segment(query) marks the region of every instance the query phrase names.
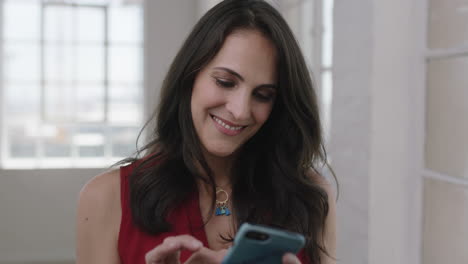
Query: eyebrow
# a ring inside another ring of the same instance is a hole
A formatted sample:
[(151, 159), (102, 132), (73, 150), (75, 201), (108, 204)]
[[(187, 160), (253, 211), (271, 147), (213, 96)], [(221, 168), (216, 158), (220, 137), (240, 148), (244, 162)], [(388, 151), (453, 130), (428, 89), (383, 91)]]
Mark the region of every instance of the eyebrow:
[[(235, 76), (241, 80), (241, 81), (245, 81), (245, 80), (240, 74), (233, 70), (225, 67), (216, 67), (213, 69), (221, 70), (225, 71)], [(271, 88), (276, 90), (277, 89), (277, 85), (275, 84), (263, 84), (256, 87), (260, 88), (263, 87), (267, 88)]]

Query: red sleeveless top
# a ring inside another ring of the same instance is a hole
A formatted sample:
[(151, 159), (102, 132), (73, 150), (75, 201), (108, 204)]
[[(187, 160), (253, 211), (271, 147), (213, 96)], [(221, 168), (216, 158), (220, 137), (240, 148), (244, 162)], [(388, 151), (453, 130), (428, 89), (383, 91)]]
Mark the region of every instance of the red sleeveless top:
[[(199, 206), (199, 200), (198, 193), (193, 193), (186, 201), (176, 208), (168, 215), (167, 220), (172, 226), (172, 230), (169, 232), (161, 233), (157, 235), (151, 235), (144, 232), (135, 225), (133, 221), (129, 201), (129, 183), (128, 181), (132, 171), (136, 166), (134, 162), (133, 164), (126, 166), (120, 168), (121, 190), (121, 197), (122, 213), (120, 229), (118, 240), (118, 251), (120, 258), (122, 264), (145, 264), (145, 254), (163, 242), (166, 237), (187, 234), (192, 236), (202, 242), (205, 247), (208, 247), (207, 239)], [(181, 252), (180, 259), (183, 264), (191, 255), (191, 252), (185, 250)], [(303, 250), (298, 255), (302, 263), (306, 263)]]

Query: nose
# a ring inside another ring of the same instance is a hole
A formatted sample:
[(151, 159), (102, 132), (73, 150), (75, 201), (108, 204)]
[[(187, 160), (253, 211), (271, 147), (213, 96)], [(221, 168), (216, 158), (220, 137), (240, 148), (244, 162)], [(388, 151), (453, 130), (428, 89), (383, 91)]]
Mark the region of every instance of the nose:
[(249, 94), (245, 91), (242, 91), (242, 89), (238, 89), (240, 90), (234, 92), (229, 96), (228, 101), (226, 104), (227, 109), (235, 119), (237, 121), (245, 121), (249, 120), (251, 113), (250, 98)]

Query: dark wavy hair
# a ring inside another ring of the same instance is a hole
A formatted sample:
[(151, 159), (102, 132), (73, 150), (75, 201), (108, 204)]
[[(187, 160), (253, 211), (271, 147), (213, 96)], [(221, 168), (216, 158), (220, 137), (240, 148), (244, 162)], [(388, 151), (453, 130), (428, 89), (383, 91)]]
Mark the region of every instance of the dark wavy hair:
[[(320, 251), (328, 254), (324, 246), (325, 220), (329, 209), (327, 192), (310, 176), (311, 170), (316, 172), (319, 165), (327, 165), (318, 106), (311, 78), (302, 54), (291, 30), (277, 10), (263, 0), (225, 0), (208, 11), (194, 27), (173, 61), (162, 85), (159, 106), (141, 131), (147, 129), (150, 121), (156, 119), (155, 127), (147, 144), (137, 151), (136, 157), (126, 159), (119, 164), (138, 161), (139, 165), (130, 176), (130, 205), (135, 224), (147, 233), (156, 234), (170, 230), (171, 226), (165, 219), (172, 208), (197, 190), (196, 180), (200, 179), (212, 186), (213, 194), (213, 209), (215, 198), (215, 185), (212, 172), (202, 154), (200, 141), (195, 131), (191, 113), (191, 95), (195, 77), (214, 57), (220, 49), (228, 35), (237, 30), (248, 29), (261, 31), (276, 46), (278, 69), (278, 86), (277, 97), (269, 118), (258, 132), (244, 144), (232, 170), (232, 207), (235, 219), (235, 230), (242, 222), (247, 222), (279, 227), (304, 234), (306, 238), (306, 253), (311, 263), (320, 263)], [(196, 164), (201, 165), (205, 173), (200, 172)], [(225, 240), (232, 240), (232, 233), (227, 239), (220, 234)]]

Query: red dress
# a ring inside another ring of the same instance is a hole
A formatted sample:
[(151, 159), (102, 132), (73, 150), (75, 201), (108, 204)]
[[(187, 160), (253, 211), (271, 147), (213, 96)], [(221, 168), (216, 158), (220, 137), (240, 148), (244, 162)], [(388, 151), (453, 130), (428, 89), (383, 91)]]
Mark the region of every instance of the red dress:
[[(131, 212), (129, 205), (129, 186), (128, 179), (136, 164), (132, 164), (120, 168), (121, 190), (121, 195), (122, 215), (118, 243), (118, 250), (120, 258), (122, 264), (145, 264), (145, 257), (146, 253), (158, 245), (162, 243), (165, 238), (169, 236), (188, 234), (196, 238), (202, 242), (206, 248), (208, 245), (207, 239), (204, 228), (199, 206), (199, 200), (198, 193), (192, 194), (187, 201), (183, 203), (177, 208), (167, 217), (167, 221), (173, 226), (170, 232), (161, 233), (157, 235), (150, 235), (140, 230), (133, 222)], [(182, 263), (190, 257), (191, 252), (187, 251), (181, 251), (181, 261)], [(303, 253), (301, 250), (299, 257), (304, 264)]]

